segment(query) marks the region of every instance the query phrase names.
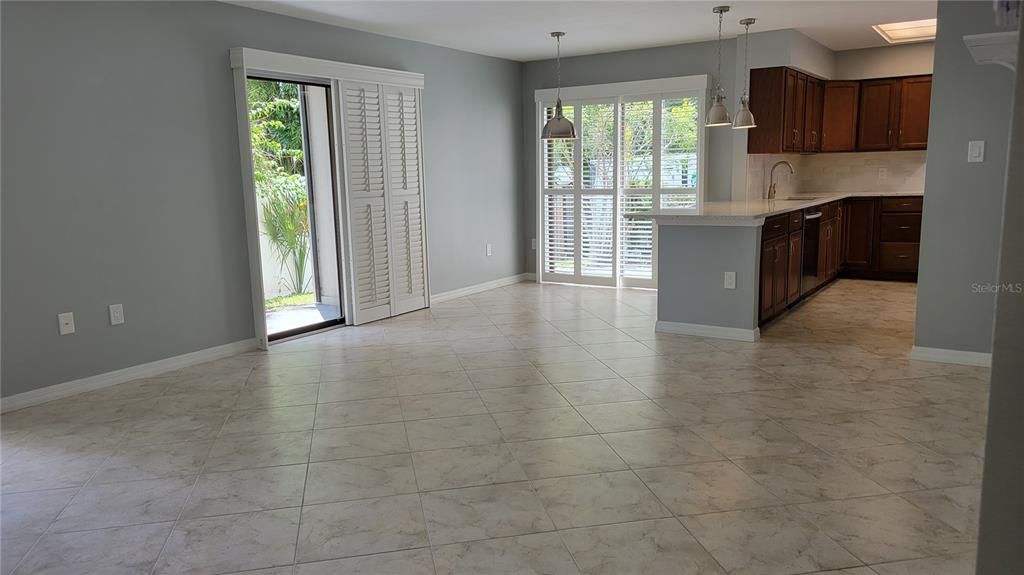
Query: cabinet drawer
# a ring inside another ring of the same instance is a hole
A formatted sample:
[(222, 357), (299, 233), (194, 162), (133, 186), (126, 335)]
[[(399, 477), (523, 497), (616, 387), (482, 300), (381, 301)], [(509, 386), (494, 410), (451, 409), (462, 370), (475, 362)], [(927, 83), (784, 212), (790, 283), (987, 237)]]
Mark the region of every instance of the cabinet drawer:
[(884, 242), (880, 244), (880, 267), (882, 271), (891, 272), (912, 272), (916, 273), (918, 269), (919, 247), (919, 243), (902, 243)]
[(783, 214), (766, 218), (763, 228), (762, 235), (762, 239), (768, 239), (781, 236), (788, 232), (788, 224), (789, 214)]
[(881, 216), (881, 222), (880, 241), (885, 242), (908, 242), (915, 243), (920, 241), (921, 223), (921, 214), (912, 214), (886, 213)]
[(892, 198), (882, 198), (882, 212), (921, 212), (923, 204), (923, 197), (892, 197)]
[(788, 214), (789, 226), (789, 231), (792, 232), (797, 231), (802, 229), (803, 223), (803, 211), (796, 211)]

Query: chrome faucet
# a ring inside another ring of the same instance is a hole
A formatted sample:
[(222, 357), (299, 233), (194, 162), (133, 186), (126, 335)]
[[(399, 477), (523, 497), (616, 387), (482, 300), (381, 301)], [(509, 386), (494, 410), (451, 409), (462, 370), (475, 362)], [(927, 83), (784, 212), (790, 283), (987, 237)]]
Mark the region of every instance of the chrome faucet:
[(774, 178), (774, 174), (777, 167), (784, 165), (788, 167), (791, 175), (795, 173), (795, 171), (792, 165), (789, 161), (783, 160), (775, 163), (770, 170), (770, 185), (768, 191), (768, 199), (775, 199), (776, 195), (776, 184)]

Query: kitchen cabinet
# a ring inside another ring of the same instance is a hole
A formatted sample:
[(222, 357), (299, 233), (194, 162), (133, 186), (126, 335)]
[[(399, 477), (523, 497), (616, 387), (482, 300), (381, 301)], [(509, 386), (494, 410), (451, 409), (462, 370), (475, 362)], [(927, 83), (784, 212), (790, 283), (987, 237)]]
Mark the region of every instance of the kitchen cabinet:
[(887, 280), (914, 280), (916, 276), (919, 254), (920, 223), (923, 198), (910, 196), (895, 197), (855, 197), (768, 217), (761, 228), (759, 323), (764, 324), (837, 277), (852, 277)]
[(893, 135), (893, 130), (897, 124), (898, 120), (900, 98), (899, 93), (900, 81), (895, 79), (868, 80), (861, 83), (860, 95), (857, 150), (862, 151), (876, 151), (893, 149), (895, 142)]
[(786, 297), (786, 304), (791, 305), (797, 302), (801, 296), (801, 276), (802, 272), (801, 268), (802, 260), (803, 234), (802, 230), (791, 231), (788, 237), (788, 241), (786, 275), (787, 286)]
[(824, 85), (821, 80), (790, 68), (776, 67), (750, 70), (750, 107), (758, 126), (747, 131), (749, 153), (798, 153), (821, 150), (821, 119)]
[(792, 69), (786, 69), (785, 92), (784, 104), (785, 108), (784, 115), (783, 145), (782, 152), (802, 152), (804, 139), (807, 76)]
[(823, 112), (824, 91), (825, 81), (807, 75), (805, 93), (805, 108), (803, 133), (804, 137), (802, 151), (806, 153), (813, 152), (818, 152), (822, 150)]
[(849, 198), (844, 201), (845, 207), (846, 225), (844, 226), (843, 249), (846, 269), (870, 270), (875, 262), (874, 251), (878, 198)]
[(925, 149), (927, 146), (932, 76), (919, 76), (901, 79), (897, 148), (902, 150), (917, 149)]
[(851, 81), (824, 81), (790, 68), (777, 67), (750, 70), (750, 106), (758, 125), (748, 132), (748, 153), (807, 153), (927, 149), (927, 144), (931, 83), (931, 76), (917, 76)]
[(788, 234), (779, 237), (767, 239), (762, 243), (761, 264), (761, 296), (760, 313), (762, 321), (770, 318), (784, 310), (787, 304), (787, 266)]
[(860, 82), (854, 81), (830, 81), (825, 83), (823, 92), (821, 140), (820, 152), (851, 152), (856, 149), (858, 112), (859, 106)]

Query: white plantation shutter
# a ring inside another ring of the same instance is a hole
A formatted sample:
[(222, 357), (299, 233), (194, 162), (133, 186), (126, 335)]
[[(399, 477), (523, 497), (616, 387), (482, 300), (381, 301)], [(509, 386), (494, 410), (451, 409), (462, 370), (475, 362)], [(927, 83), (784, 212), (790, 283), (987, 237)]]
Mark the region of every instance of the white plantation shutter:
[(343, 82), (341, 86), (343, 111), (344, 147), (346, 160), (347, 194), (351, 250), (353, 321), (357, 324), (390, 316), (391, 295), (389, 242), (381, 97), (379, 85), (354, 82)]
[(698, 98), (688, 97), (662, 99), (661, 104), (660, 181), (660, 207), (665, 209), (686, 208), (695, 208), (697, 204), (698, 150), (698, 138), (700, 107)]
[[(696, 208), (701, 200), (699, 175), (704, 128), (699, 118), (706, 86), (703, 78), (687, 83), (686, 78), (568, 88), (574, 98), (564, 106), (565, 116), (575, 124), (579, 138), (573, 141), (540, 141), (540, 219), (542, 243), (539, 265), (541, 280), (636, 287), (656, 287), (657, 265), (657, 228), (650, 218), (634, 218), (626, 216), (656, 209)], [(538, 91), (538, 118), (542, 124), (554, 115), (553, 91)], [(679, 92), (639, 89), (637, 87), (678, 85)]]
[(543, 241), (544, 257), (542, 275), (548, 277), (560, 275), (572, 278), (575, 274), (575, 200), (573, 194), (544, 194), (543, 216), (544, 228)]
[(389, 175), (389, 198), (391, 217), (393, 281), (393, 315), (427, 307), (426, 263), (421, 186), (418, 91), (412, 88), (386, 87), (388, 171)]

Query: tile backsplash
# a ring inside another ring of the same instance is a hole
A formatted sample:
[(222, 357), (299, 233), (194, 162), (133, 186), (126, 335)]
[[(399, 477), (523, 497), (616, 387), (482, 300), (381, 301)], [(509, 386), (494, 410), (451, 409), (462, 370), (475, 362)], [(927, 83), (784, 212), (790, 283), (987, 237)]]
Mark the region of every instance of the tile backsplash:
[(782, 155), (766, 154), (748, 155), (747, 198), (764, 198), (769, 184), (769, 170), (776, 161), (789, 160), (796, 170), (795, 176), (786, 177), (787, 170), (782, 166), (776, 172), (777, 192), (779, 197), (804, 194), (840, 193), (871, 191), (882, 192), (923, 192), (926, 166), (926, 151), (906, 151), (811, 154), (807, 155), (789, 154)]

